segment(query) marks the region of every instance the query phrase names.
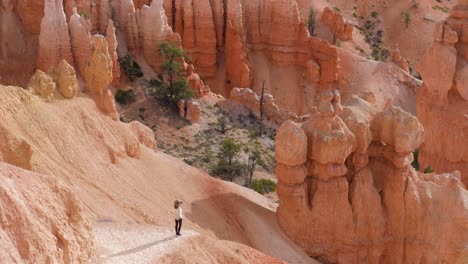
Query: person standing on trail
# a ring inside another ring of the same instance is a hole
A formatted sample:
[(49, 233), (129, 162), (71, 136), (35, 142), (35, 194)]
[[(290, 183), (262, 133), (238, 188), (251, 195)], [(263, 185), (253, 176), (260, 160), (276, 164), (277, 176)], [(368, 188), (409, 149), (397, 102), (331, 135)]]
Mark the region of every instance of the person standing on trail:
[(177, 200), (175, 201), (174, 202), (174, 208), (175, 208), (174, 212), (175, 222), (175, 227), (176, 235), (180, 236), (181, 235), (180, 232), (182, 224), (183, 217), (181, 203), (182, 205), (182, 201)]

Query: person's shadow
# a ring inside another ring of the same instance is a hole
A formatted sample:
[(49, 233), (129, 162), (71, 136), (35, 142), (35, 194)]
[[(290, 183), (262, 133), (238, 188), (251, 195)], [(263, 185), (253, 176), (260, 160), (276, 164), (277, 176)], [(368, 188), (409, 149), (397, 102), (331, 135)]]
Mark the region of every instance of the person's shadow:
[(109, 256), (106, 258), (111, 258), (121, 256), (137, 253), (138, 252), (147, 249), (156, 245), (173, 239), (177, 237), (178, 236), (175, 235), (156, 241), (141, 245), (137, 247), (127, 250), (116, 253)]

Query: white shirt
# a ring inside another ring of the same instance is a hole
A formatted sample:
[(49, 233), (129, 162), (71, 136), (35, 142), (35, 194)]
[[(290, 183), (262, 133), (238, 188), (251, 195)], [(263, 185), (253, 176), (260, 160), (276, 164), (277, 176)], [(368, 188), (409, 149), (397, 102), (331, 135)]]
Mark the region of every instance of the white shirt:
[(179, 207), (174, 210), (174, 216), (175, 220), (183, 219), (182, 209), (180, 205)]

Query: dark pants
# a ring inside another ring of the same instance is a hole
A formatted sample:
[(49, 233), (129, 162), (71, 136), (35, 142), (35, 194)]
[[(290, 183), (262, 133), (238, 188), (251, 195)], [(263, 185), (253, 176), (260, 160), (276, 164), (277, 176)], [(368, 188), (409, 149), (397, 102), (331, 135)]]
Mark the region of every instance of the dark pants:
[(182, 224), (182, 219), (178, 219), (180, 220), (175, 220), (175, 230), (177, 235), (181, 234), (180, 233), (181, 228)]

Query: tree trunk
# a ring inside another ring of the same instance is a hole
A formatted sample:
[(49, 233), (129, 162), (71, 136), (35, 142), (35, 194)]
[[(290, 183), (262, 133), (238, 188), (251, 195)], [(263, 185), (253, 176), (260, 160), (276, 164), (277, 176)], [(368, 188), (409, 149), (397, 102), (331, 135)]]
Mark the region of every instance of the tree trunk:
[(265, 84), (265, 80), (263, 80), (261, 95), (260, 100), (260, 129), (259, 136), (262, 137), (263, 133), (263, 114), (264, 96)]

